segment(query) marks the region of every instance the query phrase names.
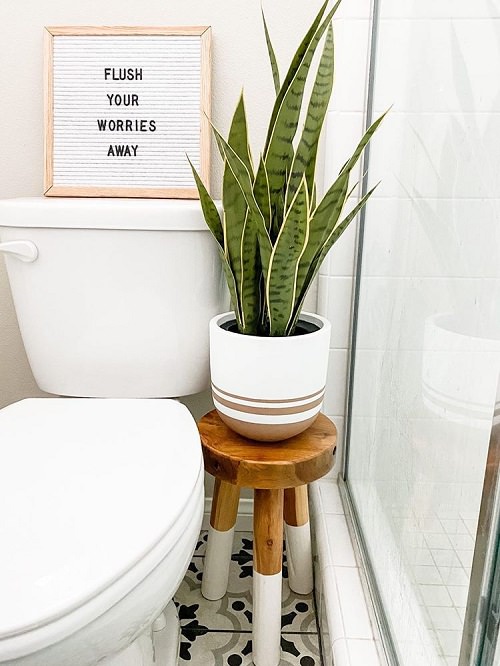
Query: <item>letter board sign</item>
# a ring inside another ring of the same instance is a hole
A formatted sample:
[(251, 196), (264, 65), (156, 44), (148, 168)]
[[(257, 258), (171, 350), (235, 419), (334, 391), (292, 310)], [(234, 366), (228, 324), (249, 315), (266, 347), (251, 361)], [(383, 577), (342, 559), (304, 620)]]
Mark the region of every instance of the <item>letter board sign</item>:
[(45, 38), (45, 196), (163, 197), (198, 198), (187, 154), (208, 186), (210, 159), (210, 27), (166, 28), (110, 27), (47, 27)]

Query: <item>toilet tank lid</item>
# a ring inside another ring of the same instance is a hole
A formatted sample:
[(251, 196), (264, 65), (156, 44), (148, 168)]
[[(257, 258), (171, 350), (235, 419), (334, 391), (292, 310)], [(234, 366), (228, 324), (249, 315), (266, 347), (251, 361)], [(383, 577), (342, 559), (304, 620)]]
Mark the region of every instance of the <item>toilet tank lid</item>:
[(161, 540), (165, 540), (183, 515), (199, 482), (202, 459), (200, 440), (194, 419), (185, 406), (173, 400), (135, 399), (36, 398), (23, 400), (0, 410), (0, 444), (2, 459), (0, 467), (0, 504), (2, 508), (0, 562), (0, 639), (56, 618), (94, 596), (144, 558)]
[[(163, 199), (130, 199), (29, 197), (23, 198), (0, 199), (0, 227), (83, 229), (166, 230), (189, 231), (208, 231), (199, 200)], [(215, 201), (219, 212), (222, 210), (221, 202)]]

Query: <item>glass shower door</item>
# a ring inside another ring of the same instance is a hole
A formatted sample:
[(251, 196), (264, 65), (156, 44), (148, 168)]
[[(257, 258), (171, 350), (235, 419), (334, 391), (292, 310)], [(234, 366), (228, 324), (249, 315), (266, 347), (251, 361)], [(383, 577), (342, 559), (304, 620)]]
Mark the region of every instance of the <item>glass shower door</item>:
[(500, 76), (500, 13), (498, 2), (449, 2), (423, 3), (380, 0), (377, 7), (374, 76), (370, 97), (375, 117), (393, 103), (393, 109), (371, 144), (369, 177), (384, 180), (368, 205), (360, 238), (345, 479), (379, 592), (397, 660), (402, 666), (457, 666), (459, 662), (500, 360)]

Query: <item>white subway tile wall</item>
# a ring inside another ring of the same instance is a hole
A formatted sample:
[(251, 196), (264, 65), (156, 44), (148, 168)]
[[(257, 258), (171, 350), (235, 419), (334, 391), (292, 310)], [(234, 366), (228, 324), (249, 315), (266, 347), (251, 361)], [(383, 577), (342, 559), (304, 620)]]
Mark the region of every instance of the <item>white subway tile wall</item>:
[[(341, 4), (334, 27), (335, 50), (335, 82), (333, 96), (327, 117), (324, 147), (324, 191), (334, 182), (339, 170), (354, 150), (362, 135), (365, 122), (365, 117), (370, 45), (372, 0), (352, 0)], [(329, 476), (336, 477), (342, 464), (344, 431), (344, 420), (351, 308), (357, 228), (354, 221), (337, 244), (331, 250), (321, 269), (318, 284), (318, 312), (331, 320), (332, 328), (329, 374), (324, 410), (336, 423), (338, 430), (337, 461)], [(348, 202), (349, 210), (358, 202), (359, 187)], [(353, 174), (353, 184), (361, 179), (361, 163)]]

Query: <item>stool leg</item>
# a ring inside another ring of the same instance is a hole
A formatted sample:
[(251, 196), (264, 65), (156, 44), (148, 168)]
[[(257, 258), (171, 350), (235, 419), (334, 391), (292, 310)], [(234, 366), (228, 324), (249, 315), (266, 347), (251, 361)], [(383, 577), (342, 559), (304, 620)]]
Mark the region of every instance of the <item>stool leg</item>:
[(281, 621), (283, 526), (283, 489), (274, 490), (256, 489), (254, 495), (254, 556), (253, 601), (253, 661), (256, 666), (278, 666), (280, 659)]
[(209, 600), (217, 600), (222, 598), (227, 590), (229, 571), (235, 524), (237, 515), (240, 491), (238, 486), (216, 479), (215, 483), (207, 545), (201, 589), (202, 595)]
[(310, 594), (313, 589), (313, 575), (311, 539), (308, 504), (308, 493), (307, 484), (293, 488), (289, 488), (284, 491), (284, 513), (289, 583), (291, 590), (299, 594)]

